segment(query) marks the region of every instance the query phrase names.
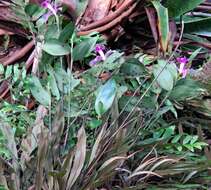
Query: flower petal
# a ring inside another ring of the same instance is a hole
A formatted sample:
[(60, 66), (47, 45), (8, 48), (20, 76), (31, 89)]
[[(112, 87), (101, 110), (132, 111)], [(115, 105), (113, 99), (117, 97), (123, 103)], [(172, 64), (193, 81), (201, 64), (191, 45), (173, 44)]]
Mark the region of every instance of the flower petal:
[(103, 60), (101, 56), (96, 56), (95, 59), (91, 60), (89, 63), (89, 64), (91, 67), (95, 66), (95, 65)]

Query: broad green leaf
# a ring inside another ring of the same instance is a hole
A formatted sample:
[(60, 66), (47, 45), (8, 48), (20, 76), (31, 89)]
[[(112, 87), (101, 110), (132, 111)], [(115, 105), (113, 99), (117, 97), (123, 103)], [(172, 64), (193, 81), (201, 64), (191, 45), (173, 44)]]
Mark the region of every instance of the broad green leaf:
[(200, 35), (204, 36), (211, 37), (211, 17), (209, 17), (203, 20), (198, 20), (200, 21), (185, 24), (185, 30), (183, 30), (187, 33), (197, 34)]
[(46, 32), (45, 33), (45, 39), (46, 41), (50, 40), (50, 42), (53, 38), (54, 39), (58, 40), (59, 35), (58, 26), (55, 24), (51, 24), (53, 25), (48, 26), (48, 28)]
[(98, 115), (102, 115), (103, 114), (112, 106), (114, 99), (116, 95), (117, 90), (116, 83), (114, 79), (110, 79), (110, 80), (106, 82), (103, 86), (101, 86), (97, 95), (97, 97), (95, 103), (95, 109)]
[(188, 39), (194, 42), (205, 43), (210, 43), (210, 41), (205, 38), (201, 37), (198, 36), (193, 34), (189, 34), (185, 33), (183, 36), (183, 37)]
[(200, 83), (189, 78), (185, 78), (178, 81), (176, 85), (172, 91), (169, 97), (171, 100), (180, 101), (185, 101), (183, 100), (194, 98), (198, 96), (203, 90), (203, 89), (200, 84)]
[(68, 44), (63, 43), (56, 39), (50, 39), (46, 41), (43, 46), (43, 50), (49, 54), (55, 56), (59, 56), (68, 55), (70, 53), (71, 49)]
[(174, 81), (174, 77), (176, 76), (172, 75), (172, 68), (169, 70), (165, 60), (158, 60), (158, 64), (154, 65), (153, 68), (153, 73), (155, 78), (157, 78), (157, 81), (160, 87), (168, 91), (172, 90), (173, 89)]
[(55, 68), (55, 76), (58, 86), (59, 90), (64, 93), (68, 93), (73, 90), (76, 86), (80, 84), (80, 80), (74, 78), (70, 71), (66, 72), (63, 68)]
[(169, 11), (169, 15), (172, 17), (174, 17), (182, 15), (185, 13), (190, 11), (197, 7), (200, 3), (204, 2), (204, 0), (166, 0), (165, 5), (167, 7)]
[(132, 58), (128, 60), (121, 66), (120, 71), (120, 73), (124, 74), (125, 77), (139, 77), (145, 74), (146, 73), (146, 69), (145, 69), (144, 65), (141, 64), (138, 59)]
[(171, 63), (166, 66), (166, 67), (173, 77), (174, 81), (176, 81), (178, 77), (178, 73), (176, 64), (172, 63)]
[(30, 89), (33, 96), (38, 102), (45, 106), (48, 106), (50, 104), (51, 98), (49, 94), (42, 86), (39, 79), (35, 76), (32, 76), (29, 81), (30, 83)]
[(163, 51), (164, 52), (166, 52), (168, 47), (169, 39), (169, 24), (168, 9), (162, 6), (159, 1), (152, 1), (153, 4), (157, 12), (158, 18), (158, 27), (160, 38), (160, 44)]
[(94, 47), (95, 46), (98, 39), (98, 37), (91, 37), (87, 39), (85, 39), (74, 47), (73, 50), (73, 57), (74, 61), (80, 61), (84, 59), (85, 57), (89, 56), (92, 51), (93, 51)]
[(69, 24), (67, 24), (61, 32), (59, 39), (61, 42), (65, 42), (69, 40), (71, 37), (74, 31), (74, 25), (71, 21)]
[(25, 10), (26, 14), (30, 16), (31, 16), (33, 21), (36, 20), (46, 12), (46, 10), (38, 5), (34, 4), (28, 4), (27, 6), (26, 4)]
[[(138, 102), (139, 101), (139, 97), (134, 97), (122, 96), (119, 101), (120, 110), (121, 109), (125, 108), (125, 111), (130, 112), (131, 112)], [(149, 96), (151, 97), (145, 96), (141, 102), (139, 103), (137, 107), (141, 109), (151, 109), (151, 110), (156, 108), (157, 104), (157, 101), (155, 96)]]

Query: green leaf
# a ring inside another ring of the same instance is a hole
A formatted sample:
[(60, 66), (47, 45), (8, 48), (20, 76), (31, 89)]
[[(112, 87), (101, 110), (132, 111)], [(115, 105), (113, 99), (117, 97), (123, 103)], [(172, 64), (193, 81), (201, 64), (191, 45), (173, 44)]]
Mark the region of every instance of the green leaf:
[(170, 137), (174, 134), (175, 128), (175, 126), (171, 126), (167, 128), (166, 127), (164, 134), (162, 135), (162, 139), (165, 139)]
[(25, 10), (26, 14), (32, 17), (32, 20), (36, 20), (46, 12), (47, 11), (43, 8), (35, 4), (28, 4), (27, 6), (26, 4)]
[(159, 1), (152, 1), (153, 4), (157, 12), (158, 18), (158, 26), (159, 34), (161, 39), (160, 40), (160, 44), (163, 51), (164, 52), (166, 52), (168, 47), (169, 39), (169, 24), (168, 9), (162, 6)]
[[(206, 17), (192, 16), (188, 15), (184, 15), (182, 18), (182, 19), (184, 23), (184, 24), (196, 22), (203, 20), (206, 20), (208, 18)], [(176, 25), (177, 24), (181, 24), (181, 17), (179, 16), (175, 18)]]
[(6, 67), (5, 77), (6, 79), (10, 77), (12, 75), (13, 67), (12, 65)]
[(89, 127), (92, 129), (96, 129), (98, 127), (102, 124), (102, 120), (92, 119), (89, 123)]
[(193, 136), (187, 135), (183, 140), (183, 145), (187, 144), (191, 141), (192, 137)]
[(0, 65), (0, 75), (3, 75), (4, 73), (4, 67), (1, 63)]
[(85, 39), (74, 47), (73, 50), (73, 57), (74, 61), (80, 61), (84, 59), (86, 57), (90, 55), (90, 54), (93, 50), (95, 46), (98, 39), (98, 37), (91, 37), (87, 39)]
[(74, 25), (71, 21), (69, 24), (67, 24), (61, 32), (59, 39), (61, 42), (65, 42), (69, 40), (71, 37), (74, 31)]
[(110, 80), (106, 82), (103, 86), (100, 87), (95, 103), (95, 109), (98, 115), (102, 115), (103, 114), (112, 106), (114, 99), (116, 95), (117, 90), (116, 83), (114, 79), (110, 79)]
[(197, 142), (193, 144), (194, 147), (201, 150), (203, 146), (208, 146), (208, 144), (203, 142)]
[(198, 139), (198, 136), (196, 135), (191, 137), (193, 138), (191, 139), (190, 144), (194, 144)]
[(178, 142), (180, 139), (182, 135), (178, 134), (176, 135), (175, 135), (173, 139), (172, 138), (171, 143), (178, 143)]
[(195, 34), (203, 36), (211, 37), (211, 17), (209, 17), (207, 18), (202, 20), (198, 20), (200, 21), (185, 24), (185, 28), (184, 32), (189, 33)]
[(48, 26), (47, 31), (45, 33), (45, 38), (44, 36), (45, 40), (46, 41), (50, 40), (50, 42), (53, 38), (54, 39), (58, 40), (59, 35), (58, 26), (55, 24), (51, 24), (53, 25)]
[(153, 132), (153, 137), (154, 139), (158, 139), (161, 138), (162, 134), (164, 133), (165, 129), (160, 129), (157, 131)]
[(15, 82), (19, 79), (20, 75), (21, 70), (20, 72), (19, 67), (19, 65), (14, 65), (13, 70), (13, 81)]
[(43, 50), (49, 54), (55, 56), (59, 56), (68, 55), (70, 53), (71, 49), (68, 44), (63, 43), (56, 39), (50, 39), (46, 41), (43, 46)]
[(183, 101), (187, 99), (191, 99), (197, 97), (203, 90), (199, 82), (195, 81), (194, 80), (189, 78), (185, 78), (178, 81), (176, 85), (170, 94), (169, 97), (171, 100), (179, 101)]
[(176, 145), (176, 147), (178, 151), (182, 151), (183, 147), (180, 145)]
[[(138, 102), (139, 101), (139, 97), (132, 97), (126, 96), (122, 96), (119, 101), (120, 110), (121, 109), (125, 108), (124, 109), (125, 111), (130, 112), (131, 112)], [(139, 103), (137, 107), (141, 109), (151, 109), (151, 110), (156, 108), (157, 104), (157, 101), (155, 96), (151, 96), (149, 97), (145, 96), (141, 102)]]
[(125, 77), (139, 77), (146, 73), (146, 69), (145, 69), (144, 65), (141, 64), (138, 59), (132, 58), (130, 59), (129, 59), (122, 65), (120, 69), (120, 73), (124, 74)]
[(204, 0), (166, 0), (165, 5), (168, 8), (170, 17), (174, 17), (182, 15), (185, 13), (190, 11), (197, 7), (200, 3), (204, 2)]
[(185, 147), (192, 152), (194, 152), (194, 147), (192, 145), (188, 144), (184, 144), (184, 148)]
[(38, 102), (45, 106), (48, 106), (50, 104), (51, 100), (51, 98), (49, 94), (42, 86), (39, 79), (35, 76), (32, 76), (29, 81), (30, 83), (30, 89), (33, 96)]
[(154, 65), (153, 68), (153, 73), (155, 78), (157, 78), (157, 81), (160, 87), (168, 91), (172, 90), (173, 88), (175, 75), (173, 70), (172, 66), (170, 66), (166, 65), (166, 61), (164, 60), (158, 60), (158, 64)]
[(193, 61), (195, 57), (199, 54), (202, 48), (199, 48), (195, 50), (191, 55), (188, 60), (189, 62), (189, 63)]
[(52, 71), (49, 75), (49, 80), (50, 88), (52, 93), (56, 98), (58, 101), (60, 99), (60, 95), (58, 87), (56, 81), (55, 77)]
[(55, 77), (58, 84), (58, 87), (60, 91), (66, 94), (72, 91), (76, 86), (80, 84), (80, 80), (74, 78), (71, 72), (70, 71), (69, 69), (67, 73), (63, 68), (55, 68)]

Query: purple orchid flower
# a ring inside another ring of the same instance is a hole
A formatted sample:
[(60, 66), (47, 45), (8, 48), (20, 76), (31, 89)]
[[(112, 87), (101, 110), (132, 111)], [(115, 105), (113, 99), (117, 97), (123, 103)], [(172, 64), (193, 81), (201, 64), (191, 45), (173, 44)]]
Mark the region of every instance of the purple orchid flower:
[(104, 45), (102, 44), (96, 44), (95, 49), (95, 53), (97, 54), (98, 53), (102, 59), (103, 60), (107, 59), (106, 58), (105, 54), (104, 53), (105, 49), (106, 49)]
[(179, 74), (183, 75), (182, 76), (182, 78), (185, 78), (188, 72), (188, 68), (187, 70), (186, 65), (188, 63), (188, 59), (185, 57), (179, 57), (181, 58), (177, 58), (177, 62), (181, 63), (180, 64), (179, 69)]
[(41, 7), (45, 8), (49, 10), (46, 14), (43, 15), (43, 17), (45, 21), (46, 23), (48, 19), (48, 18), (53, 15), (57, 16), (58, 8), (58, 6), (56, 4), (52, 5), (52, 3), (48, 0), (44, 0), (43, 2), (42, 0)]
[(108, 57), (114, 52), (111, 50), (109, 50), (106, 52), (105, 53), (106, 49), (105, 45), (101, 44), (96, 44), (94, 51), (95, 52), (97, 56), (92, 60), (89, 62), (89, 65), (92, 67), (96, 65), (98, 63), (102, 61), (105, 61), (107, 57)]

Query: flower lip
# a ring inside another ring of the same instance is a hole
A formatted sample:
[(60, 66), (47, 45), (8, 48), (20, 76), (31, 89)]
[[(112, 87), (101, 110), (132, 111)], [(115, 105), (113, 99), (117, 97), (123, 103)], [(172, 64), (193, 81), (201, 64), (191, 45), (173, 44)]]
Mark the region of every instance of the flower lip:
[(183, 79), (184, 78), (185, 78), (188, 72), (188, 70), (185, 65), (187, 64), (189, 60), (184, 56), (185, 57), (181, 57), (177, 58), (177, 62), (181, 63), (180, 64), (178, 72), (179, 70), (179, 74), (181, 74)]
[(104, 45), (102, 44), (96, 44), (95, 48), (95, 52), (98, 53), (101, 51), (104, 51), (106, 49)]
[(182, 64), (184, 64), (188, 63), (188, 59), (185, 57), (179, 57), (178, 59), (177, 57), (177, 62), (178, 62)]
[(49, 3), (50, 4), (49, 0), (44, 0), (41, 4), (42, 7), (44, 8), (48, 8)]
[[(96, 43), (95, 48), (94, 50), (96, 55), (94, 59), (89, 62), (89, 65), (92, 67), (96, 65), (98, 63), (102, 61), (105, 61), (106, 59), (107, 58), (116, 51), (111, 50), (107, 50), (105, 45), (101, 44), (97, 44)], [(106, 53), (105, 51), (106, 49)]]

